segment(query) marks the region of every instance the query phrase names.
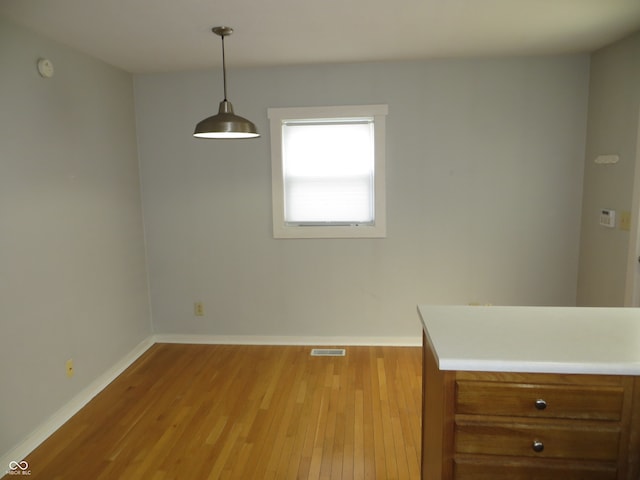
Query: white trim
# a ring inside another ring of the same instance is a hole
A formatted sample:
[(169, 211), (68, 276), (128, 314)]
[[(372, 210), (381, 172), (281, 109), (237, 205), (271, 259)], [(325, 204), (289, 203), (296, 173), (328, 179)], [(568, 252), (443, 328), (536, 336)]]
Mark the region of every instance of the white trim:
[(280, 120), (285, 119), (331, 118), (347, 118), (373, 116), (383, 116), (388, 114), (388, 104), (373, 104), (371, 105), (353, 105), (331, 106), (295, 107), (282, 107), (268, 108), (268, 118)]
[(235, 335), (171, 334), (155, 334), (153, 340), (157, 343), (209, 344), (244, 345), (271, 345), (294, 346), (306, 345), (311, 346), (378, 346), (413, 347), (422, 345), (422, 336), (408, 337), (369, 337), (329, 336), (269, 336)]
[(633, 188), (632, 194), (631, 215), (631, 223), (627, 256), (627, 268), (625, 280), (625, 289), (624, 306), (629, 307), (640, 307), (640, 266), (639, 262), (640, 250), (640, 225), (638, 221), (640, 218), (640, 107), (638, 113), (638, 118), (636, 144), (636, 151)]
[[(0, 457), (0, 468), (6, 468), (11, 461), (21, 461), (89, 402), (154, 344), (153, 336), (149, 336), (140, 343), (113, 366), (95, 380), (63, 406), (48, 419), (27, 436), (24, 440)], [(0, 470), (0, 475), (4, 475), (4, 471)]]

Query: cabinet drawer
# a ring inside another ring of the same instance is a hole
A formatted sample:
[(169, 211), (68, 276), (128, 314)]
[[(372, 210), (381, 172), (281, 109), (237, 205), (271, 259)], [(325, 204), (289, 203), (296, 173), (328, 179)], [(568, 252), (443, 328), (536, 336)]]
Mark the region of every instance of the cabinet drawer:
[(576, 459), (603, 461), (614, 461), (618, 458), (620, 430), (616, 424), (605, 422), (586, 422), (568, 421), (556, 423), (549, 421), (501, 421), (496, 417), (490, 420), (456, 417), (454, 439), (456, 453), (515, 456), (537, 458)]
[(506, 383), (458, 380), (456, 384), (456, 412), (463, 414), (498, 415), (550, 418), (584, 419), (617, 421), (621, 420), (624, 395), (624, 389), (620, 386), (603, 386), (573, 385), (569, 386), (519, 383)]
[(514, 461), (504, 457), (493, 461), (482, 458), (466, 458), (454, 459), (453, 478), (457, 480), (585, 480), (614, 480), (618, 479), (617, 470), (614, 465), (605, 463), (576, 463), (545, 461), (518, 460)]

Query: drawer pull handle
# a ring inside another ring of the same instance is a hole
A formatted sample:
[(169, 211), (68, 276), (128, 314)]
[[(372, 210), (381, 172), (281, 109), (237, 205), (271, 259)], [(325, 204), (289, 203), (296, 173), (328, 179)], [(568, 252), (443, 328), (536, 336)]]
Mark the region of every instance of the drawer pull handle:
[(543, 442), (536, 440), (534, 440), (532, 445), (532, 449), (536, 452), (541, 452), (544, 450), (544, 446)]
[(543, 399), (537, 399), (535, 402), (535, 408), (538, 410), (542, 410), (546, 409), (547, 405), (546, 401)]

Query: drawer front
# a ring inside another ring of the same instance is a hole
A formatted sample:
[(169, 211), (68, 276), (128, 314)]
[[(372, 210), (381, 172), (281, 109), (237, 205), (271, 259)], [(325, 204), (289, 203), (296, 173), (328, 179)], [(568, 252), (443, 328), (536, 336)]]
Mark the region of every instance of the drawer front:
[(454, 480), (461, 480), (582, 480), (617, 480), (617, 471), (614, 466), (607, 464), (598, 465), (594, 464), (586, 465), (582, 464), (562, 465), (539, 462), (535, 463), (517, 462), (510, 463), (504, 460), (493, 462), (472, 462), (461, 460), (463, 461), (454, 461)]
[(547, 418), (583, 419), (617, 421), (621, 420), (624, 397), (624, 387), (610, 386), (587, 386), (573, 385), (569, 386), (515, 383), (483, 382), (458, 380), (456, 384), (456, 412), (463, 414), (517, 416)]
[(620, 432), (617, 425), (604, 422), (567, 422), (563, 425), (558, 425), (548, 422), (506, 422), (456, 419), (454, 438), (456, 453), (512, 456), (536, 458), (577, 459), (603, 461), (615, 461), (618, 457)]

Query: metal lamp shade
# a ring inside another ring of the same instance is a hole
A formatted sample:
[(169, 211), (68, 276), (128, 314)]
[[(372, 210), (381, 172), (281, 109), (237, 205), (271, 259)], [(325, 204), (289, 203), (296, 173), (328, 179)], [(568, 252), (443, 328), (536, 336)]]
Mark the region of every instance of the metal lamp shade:
[(230, 139), (259, 137), (256, 127), (252, 122), (243, 117), (234, 114), (232, 105), (228, 100), (223, 100), (219, 105), (219, 109), (218, 113), (199, 122), (196, 126), (193, 136), (200, 138)]

